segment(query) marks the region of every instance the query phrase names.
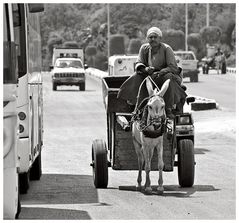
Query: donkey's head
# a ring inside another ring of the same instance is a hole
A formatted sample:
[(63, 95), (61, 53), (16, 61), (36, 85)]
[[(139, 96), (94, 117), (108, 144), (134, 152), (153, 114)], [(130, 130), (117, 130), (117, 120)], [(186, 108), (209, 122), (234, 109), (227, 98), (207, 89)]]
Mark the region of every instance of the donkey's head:
[(149, 95), (149, 100), (147, 104), (148, 110), (148, 121), (154, 123), (154, 125), (159, 126), (165, 118), (165, 103), (163, 97), (168, 88), (170, 80), (171, 79), (166, 80), (163, 85), (160, 91), (157, 90), (157, 88), (153, 89), (152, 83), (149, 78), (148, 80), (147, 78), (146, 83), (147, 88)]

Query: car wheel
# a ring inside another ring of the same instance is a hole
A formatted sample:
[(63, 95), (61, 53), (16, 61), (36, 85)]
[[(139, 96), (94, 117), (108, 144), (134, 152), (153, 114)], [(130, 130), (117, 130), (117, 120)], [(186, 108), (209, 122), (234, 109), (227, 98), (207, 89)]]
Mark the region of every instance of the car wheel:
[(85, 83), (82, 83), (79, 85), (80, 91), (85, 91)]
[(57, 90), (57, 86), (54, 82), (53, 84), (53, 91), (56, 91)]

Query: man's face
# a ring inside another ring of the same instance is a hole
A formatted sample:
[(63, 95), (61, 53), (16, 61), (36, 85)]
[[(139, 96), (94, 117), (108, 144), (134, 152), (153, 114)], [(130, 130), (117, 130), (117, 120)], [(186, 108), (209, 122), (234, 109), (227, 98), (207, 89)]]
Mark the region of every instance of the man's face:
[(148, 41), (152, 48), (153, 47), (158, 46), (159, 45), (161, 41), (161, 37), (154, 33), (151, 33), (147, 38)]

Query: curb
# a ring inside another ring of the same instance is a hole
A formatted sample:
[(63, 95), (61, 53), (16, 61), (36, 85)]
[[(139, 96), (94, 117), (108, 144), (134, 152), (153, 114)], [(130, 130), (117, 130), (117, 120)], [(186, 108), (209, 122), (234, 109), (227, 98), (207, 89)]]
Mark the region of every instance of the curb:
[(229, 73), (236, 74), (236, 68), (233, 68), (227, 67), (226, 72)]
[(192, 96), (195, 97), (195, 102), (191, 103), (191, 109), (195, 111), (205, 110), (216, 109), (218, 108), (218, 103), (213, 99), (204, 98), (197, 96)]
[[(204, 98), (199, 96), (189, 95), (195, 98), (195, 102), (193, 102), (189, 105), (191, 105), (191, 110), (195, 111), (206, 110), (213, 109), (217, 109), (218, 107), (218, 105), (214, 99), (212, 99)], [(86, 74), (102, 79), (103, 77), (108, 76), (108, 72), (106, 72), (93, 68), (89, 68), (87, 69), (86, 70)]]

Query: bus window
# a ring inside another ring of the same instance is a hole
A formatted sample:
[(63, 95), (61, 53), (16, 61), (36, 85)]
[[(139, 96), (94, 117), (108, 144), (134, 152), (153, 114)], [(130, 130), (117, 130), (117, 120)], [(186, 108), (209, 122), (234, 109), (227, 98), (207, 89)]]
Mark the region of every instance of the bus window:
[(10, 38), (10, 33), (9, 20), (7, 19), (5, 9), (7, 12), (7, 3), (4, 8), (3, 15), (3, 28), (4, 26), (3, 34), (4, 32), (3, 39), (4, 37), (3, 46), (3, 59), (4, 57), (3, 64), (3, 70), (4, 78), (3, 76), (4, 83), (16, 83), (17, 81), (16, 62), (16, 47), (15, 43), (11, 42)]

